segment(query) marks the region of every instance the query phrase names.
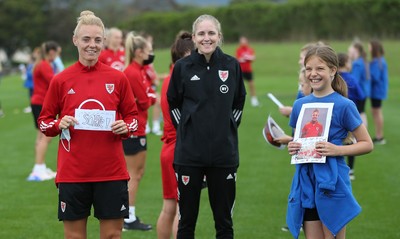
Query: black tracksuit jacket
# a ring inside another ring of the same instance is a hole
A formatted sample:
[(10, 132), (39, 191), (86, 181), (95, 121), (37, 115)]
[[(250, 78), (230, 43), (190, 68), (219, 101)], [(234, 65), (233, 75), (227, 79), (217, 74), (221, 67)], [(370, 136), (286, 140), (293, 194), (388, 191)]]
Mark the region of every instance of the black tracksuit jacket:
[(177, 61), (174, 67), (167, 93), (167, 97), (171, 112), (171, 118), (177, 130), (177, 137), (174, 164), (183, 166), (206, 167), (234, 167), (239, 165), (238, 138), (237, 130), (240, 123), (246, 94), (240, 66), (236, 59), (223, 53), (218, 46), (207, 64), (204, 55), (199, 54), (196, 50), (189, 56)]

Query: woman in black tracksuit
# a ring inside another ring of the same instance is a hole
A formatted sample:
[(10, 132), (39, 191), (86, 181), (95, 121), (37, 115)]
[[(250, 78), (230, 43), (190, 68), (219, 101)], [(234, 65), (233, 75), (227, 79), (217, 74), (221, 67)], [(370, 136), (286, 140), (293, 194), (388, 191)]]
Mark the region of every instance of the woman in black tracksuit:
[(209, 199), (213, 213), (216, 231), (216, 238), (233, 238), (233, 231), (232, 214), (235, 201), (236, 173), (239, 161), (237, 129), (241, 119), (246, 93), (239, 64), (236, 59), (223, 53), (219, 47), (222, 37), (219, 21), (210, 15), (201, 15), (193, 24), (193, 39), (197, 49), (191, 55), (176, 62), (167, 94), (172, 119), (177, 129), (177, 138), (174, 163), (178, 184), (180, 218), (177, 237), (187, 239), (193, 238), (198, 214), (201, 188), (204, 174), (207, 178)]

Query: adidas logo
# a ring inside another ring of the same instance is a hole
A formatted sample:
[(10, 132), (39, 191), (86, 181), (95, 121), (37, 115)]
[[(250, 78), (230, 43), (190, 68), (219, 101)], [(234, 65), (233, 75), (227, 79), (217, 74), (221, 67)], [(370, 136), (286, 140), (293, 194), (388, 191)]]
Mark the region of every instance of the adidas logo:
[(75, 91), (71, 88), (68, 92), (67, 94), (75, 94)]
[(126, 207), (123, 205), (122, 204), (120, 211), (122, 211), (126, 210)]
[(195, 75), (189, 80), (192, 81), (197, 81), (201, 79), (196, 75)]
[(234, 177), (233, 178), (232, 174), (229, 174), (226, 179), (229, 180), (229, 179), (233, 179)]

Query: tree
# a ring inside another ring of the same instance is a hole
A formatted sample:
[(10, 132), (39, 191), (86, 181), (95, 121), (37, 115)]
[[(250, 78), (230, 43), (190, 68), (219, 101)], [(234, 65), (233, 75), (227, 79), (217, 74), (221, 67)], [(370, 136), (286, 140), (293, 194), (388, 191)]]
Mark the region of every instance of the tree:
[(17, 49), (26, 46), (37, 46), (43, 41), (43, 37), (46, 33), (48, 22), (49, 0), (21, 0), (17, 1), (13, 0), (0, 0), (0, 27), (1, 31), (0, 38), (0, 48), (4, 48), (9, 55)]

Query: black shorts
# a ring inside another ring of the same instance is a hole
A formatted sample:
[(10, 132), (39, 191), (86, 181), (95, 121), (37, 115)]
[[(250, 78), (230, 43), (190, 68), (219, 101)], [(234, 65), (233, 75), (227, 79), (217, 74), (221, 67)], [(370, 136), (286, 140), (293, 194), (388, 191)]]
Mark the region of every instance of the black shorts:
[(146, 136), (136, 136), (123, 140), (123, 147), (125, 155), (134, 155), (142, 151), (146, 151), (147, 149), (147, 140)]
[(87, 218), (90, 214), (92, 204), (94, 209), (94, 216), (99, 219), (110, 219), (127, 218), (129, 214), (128, 191), (127, 180), (121, 180), (119, 181), (96, 182), (80, 183), (59, 183), (58, 186), (59, 195), (58, 214), (59, 221), (68, 220), (77, 220)]
[(356, 105), (357, 109), (359, 113), (364, 113), (365, 111), (365, 109), (366, 99), (362, 100), (358, 100), (354, 102)]
[(253, 79), (253, 73), (251, 72), (242, 72), (242, 76), (244, 80), (248, 81), (252, 81)]
[(32, 112), (34, 121), (34, 124), (37, 129), (39, 129), (38, 124), (38, 122), (37, 122), (40, 115), (42, 109), (42, 105), (31, 105)]
[(372, 108), (381, 108), (382, 104), (382, 100), (378, 99), (372, 99), (371, 97), (371, 104)]
[(320, 220), (318, 212), (316, 208), (310, 209), (306, 208), (305, 210), (304, 217), (303, 221), (318, 221)]

